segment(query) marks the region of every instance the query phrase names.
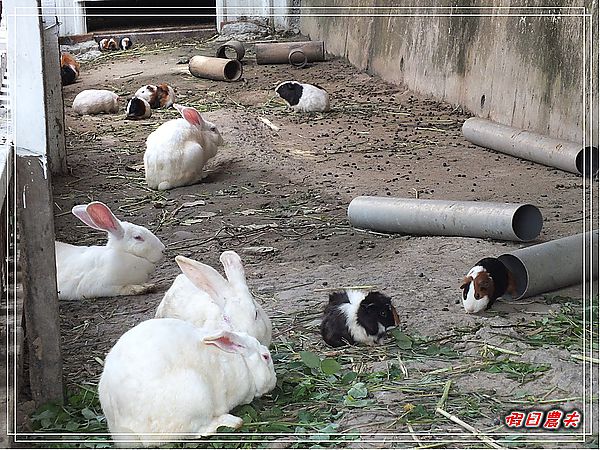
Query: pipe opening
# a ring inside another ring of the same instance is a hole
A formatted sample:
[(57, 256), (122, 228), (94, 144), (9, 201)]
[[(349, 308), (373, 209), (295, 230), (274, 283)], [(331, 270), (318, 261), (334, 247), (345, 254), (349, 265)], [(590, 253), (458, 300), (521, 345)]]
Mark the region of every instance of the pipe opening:
[(591, 177), (595, 176), (598, 172), (600, 165), (600, 158), (599, 151), (598, 147), (590, 146), (582, 148), (576, 157), (576, 168), (580, 174), (586, 177)]
[(220, 46), (217, 50), (215, 56), (219, 58), (235, 59), (241, 61), (245, 53), (245, 49), (242, 43), (238, 41), (233, 40), (225, 43)]
[(236, 81), (240, 79), (242, 75), (242, 66), (240, 62), (236, 60), (232, 59), (225, 64), (223, 71), (224, 78), (229, 81)]
[(295, 67), (301, 68), (307, 65), (307, 57), (305, 53), (300, 49), (294, 49), (292, 50), (291, 50), (288, 57), (289, 63)]
[(527, 269), (520, 259), (510, 254), (504, 254), (498, 257), (498, 258), (512, 274), (514, 278), (516, 286), (516, 295), (513, 300), (521, 299), (527, 290), (529, 282), (529, 277)]
[(522, 241), (530, 241), (536, 238), (539, 234), (543, 225), (543, 218), (541, 213), (538, 208), (532, 205), (526, 204), (519, 207), (515, 212), (512, 219), (512, 226), (514, 234)]

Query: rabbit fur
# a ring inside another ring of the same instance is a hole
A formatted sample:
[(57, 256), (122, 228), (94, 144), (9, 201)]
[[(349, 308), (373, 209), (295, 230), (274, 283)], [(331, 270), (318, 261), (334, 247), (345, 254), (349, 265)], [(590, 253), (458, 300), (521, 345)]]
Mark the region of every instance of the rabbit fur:
[(152, 232), (141, 226), (118, 220), (106, 205), (100, 202), (93, 202), (87, 205), (76, 205), (72, 210), (73, 214), (90, 227), (108, 233), (108, 241), (105, 246), (78, 246), (55, 241), (58, 298), (68, 300), (125, 295), (136, 295), (147, 292), (153, 288), (153, 284), (146, 284), (156, 265), (163, 257), (164, 245)]
[[(181, 319), (148, 319), (125, 333), (108, 353), (98, 387), (99, 396), (109, 429), (118, 446), (145, 445), (156, 445), (157, 440), (168, 441), (178, 438), (195, 438), (212, 434), (221, 426), (239, 428), (243, 423), (242, 419), (228, 413), (237, 405), (246, 404), (272, 390), (276, 384), (276, 376), (269, 350), (248, 334), (227, 331), (201, 329)], [(167, 433), (150, 436), (144, 433)]]
[(212, 267), (182, 256), (177, 256), (176, 260), (183, 273), (178, 276), (165, 294), (157, 309), (155, 317), (160, 318), (170, 317), (185, 320), (199, 327), (220, 328), (247, 333), (268, 347), (271, 343), (272, 333), (271, 321), (263, 309), (254, 299), (247, 285), (243, 266), (239, 255), (232, 251), (224, 251), (219, 259), (223, 265), (227, 278), (223, 277)]
[(216, 126), (212, 123), (203, 119), (195, 109), (178, 105), (173, 105), (181, 114), (183, 118), (171, 120), (164, 123), (148, 136), (146, 143), (147, 147), (144, 156), (145, 175), (148, 186), (153, 189), (164, 190), (180, 186), (194, 184), (200, 181), (204, 177), (203, 168), (207, 161), (216, 155), (218, 146), (223, 144), (223, 140)]

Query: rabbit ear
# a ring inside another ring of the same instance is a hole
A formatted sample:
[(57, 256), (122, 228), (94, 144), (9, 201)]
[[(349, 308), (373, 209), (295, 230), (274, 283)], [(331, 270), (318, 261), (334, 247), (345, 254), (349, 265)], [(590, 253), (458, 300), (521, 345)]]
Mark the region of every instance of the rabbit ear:
[(93, 202), (87, 205), (86, 210), (89, 217), (99, 230), (100, 229), (106, 231), (119, 238), (124, 237), (124, 231), (119, 220), (115, 217), (109, 208), (104, 204), (100, 202)]
[(197, 126), (202, 126), (204, 122), (198, 111), (193, 108), (184, 106), (177, 104), (172, 105), (177, 109), (185, 120), (192, 125)]
[(98, 227), (93, 221), (87, 213), (86, 209), (88, 205), (77, 205), (72, 208), (72, 213), (89, 227), (97, 230), (104, 231), (103, 229)]
[(213, 345), (228, 353), (239, 353), (243, 354), (248, 352), (248, 348), (246, 346), (244, 341), (236, 334), (224, 330), (212, 335), (206, 336), (201, 340), (208, 345)]
[(247, 285), (245, 277), (245, 272), (241, 260), (239, 256), (236, 252), (232, 251), (225, 251), (220, 255), (220, 260), (224, 268), (225, 273), (229, 282), (234, 286), (239, 286), (243, 287), (247, 289)]
[(212, 267), (194, 260), (178, 255), (175, 260), (186, 277), (197, 287), (208, 294), (212, 299), (222, 303), (225, 298), (227, 298), (227, 294), (231, 289), (229, 283)]

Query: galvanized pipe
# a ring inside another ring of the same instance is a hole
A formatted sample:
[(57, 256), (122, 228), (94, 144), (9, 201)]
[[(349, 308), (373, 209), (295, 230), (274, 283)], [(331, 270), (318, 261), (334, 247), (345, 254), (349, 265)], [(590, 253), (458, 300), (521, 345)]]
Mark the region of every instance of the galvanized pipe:
[(354, 227), (379, 231), (423, 235), (433, 235), (475, 237), (517, 241), (529, 241), (535, 239), (542, 229), (543, 219), (538, 207), (528, 204), (521, 204), (463, 201), (430, 200), (361, 196), (353, 199), (348, 208), (348, 219)]
[(234, 59), (241, 61), (245, 54), (245, 50), (244, 45), (239, 41), (235, 40), (231, 40), (226, 42), (217, 48), (215, 55), (218, 58), (228, 58), (227, 54), (227, 50), (233, 50), (236, 54), (235, 58), (229, 58)]
[[(598, 278), (598, 254), (599, 234), (597, 230), (583, 234), (583, 233), (520, 249), (497, 257), (511, 272), (515, 278), (517, 293), (515, 300), (551, 291), (579, 283), (590, 278)], [(586, 267), (585, 274), (583, 269), (584, 253), (584, 247), (586, 251)]]
[(468, 141), (480, 146), (556, 168), (581, 175), (593, 176), (597, 174), (600, 166), (600, 160), (598, 147), (591, 146), (583, 147), (579, 144), (563, 140), (548, 137), (496, 123), (485, 119), (477, 118), (469, 118), (464, 123), (462, 129), (463, 134)]
[(324, 41), (307, 41), (303, 42), (291, 42), (269, 43), (255, 43), (256, 60), (257, 64), (281, 64), (290, 63), (291, 53), (295, 50), (300, 50), (305, 56), (308, 62), (321, 61), (325, 60)]
[(197, 77), (221, 81), (236, 81), (241, 78), (243, 71), (242, 65), (238, 60), (232, 59), (226, 59), (213, 57), (199, 56), (193, 56), (189, 62), (189, 69), (191, 74)]

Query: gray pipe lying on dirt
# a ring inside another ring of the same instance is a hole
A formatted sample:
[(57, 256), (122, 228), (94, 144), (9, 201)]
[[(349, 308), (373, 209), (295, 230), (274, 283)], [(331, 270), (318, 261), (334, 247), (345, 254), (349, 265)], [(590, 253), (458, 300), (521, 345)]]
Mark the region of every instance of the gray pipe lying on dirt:
[(189, 62), (189, 69), (191, 74), (197, 77), (221, 81), (236, 81), (241, 78), (243, 71), (242, 65), (238, 60), (232, 59), (226, 59), (213, 57), (199, 56), (193, 56)]
[(463, 123), (462, 132), (467, 140), (477, 145), (546, 165), (581, 175), (594, 176), (598, 171), (600, 163), (599, 151), (597, 147), (590, 146), (584, 147), (580, 144), (548, 137), (496, 123), (485, 119), (477, 118), (469, 118)]
[(306, 41), (304, 42), (291, 42), (269, 43), (255, 43), (255, 50), (257, 64), (277, 64), (288, 63), (296, 65), (291, 61), (298, 61), (300, 56), (297, 50), (301, 51), (306, 59), (306, 62), (325, 61), (324, 45), (324, 41)]
[(234, 40), (230, 40), (219, 46), (214, 55), (218, 58), (228, 58), (227, 54), (227, 50), (234, 50), (236, 57), (230, 59), (237, 59), (235, 60), (241, 61), (245, 54), (245, 50), (244, 46), (240, 41)]
[(348, 208), (348, 219), (354, 227), (379, 231), (424, 235), (433, 235), (475, 237), (517, 241), (529, 241), (535, 239), (541, 231), (543, 222), (542, 216), (538, 208), (529, 204), (521, 204), (463, 201), (430, 200), (361, 196), (353, 199)]
[[(520, 249), (502, 255), (497, 258), (512, 272), (516, 283), (517, 295), (514, 300), (552, 291), (575, 284), (581, 283), (584, 279), (598, 278), (598, 252), (599, 234), (596, 230), (583, 234), (583, 233)], [(585, 275), (583, 270), (584, 252), (584, 247), (586, 254), (586, 264)]]

